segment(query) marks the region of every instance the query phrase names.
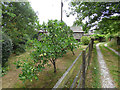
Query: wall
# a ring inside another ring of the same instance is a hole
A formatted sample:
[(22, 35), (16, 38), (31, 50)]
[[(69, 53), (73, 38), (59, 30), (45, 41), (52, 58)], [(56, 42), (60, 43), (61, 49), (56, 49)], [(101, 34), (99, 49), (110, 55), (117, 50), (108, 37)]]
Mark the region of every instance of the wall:
[(85, 33), (81, 32), (74, 32), (73, 36), (74, 36), (75, 39), (80, 39), (83, 35)]

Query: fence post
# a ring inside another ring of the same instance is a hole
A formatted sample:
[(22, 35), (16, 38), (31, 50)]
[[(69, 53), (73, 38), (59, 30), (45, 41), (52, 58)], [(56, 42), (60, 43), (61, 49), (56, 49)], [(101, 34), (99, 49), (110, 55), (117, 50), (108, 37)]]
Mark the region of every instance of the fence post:
[(90, 43), (89, 46), (88, 57), (88, 65), (89, 67), (89, 63), (91, 54), (92, 46), (91, 47), (92, 43)]
[(91, 38), (91, 44), (92, 46), (91, 51), (93, 48), (94, 40), (95, 39)]
[(82, 53), (82, 61), (83, 59), (82, 64), (82, 88), (85, 88), (85, 50), (83, 50)]

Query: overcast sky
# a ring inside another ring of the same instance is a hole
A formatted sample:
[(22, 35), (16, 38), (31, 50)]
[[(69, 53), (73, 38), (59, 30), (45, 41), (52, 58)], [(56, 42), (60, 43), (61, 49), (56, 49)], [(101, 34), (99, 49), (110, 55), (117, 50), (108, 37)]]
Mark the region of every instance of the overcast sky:
[[(39, 15), (38, 16), (41, 24), (44, 22), (42, 21), (47, 22), (49, 20), (53, 19), (54, 21), (54, 19), (61, 20), (61, 0), (29, 0), (33, 9), (36, 10), (34, 11), (39, 13)], [(64, 11), (64, 10), (68, 10), (68, 2), (66, 2), (63, 0), (64, 1), (63, 4), (64, 2), (63, 9), (63, 20), (68, 26), (72, 26), (74, 21), (75, 21), (75, 18), (77, 17), (70, 15), (70, 17), (66, 17), (66, 15)]]

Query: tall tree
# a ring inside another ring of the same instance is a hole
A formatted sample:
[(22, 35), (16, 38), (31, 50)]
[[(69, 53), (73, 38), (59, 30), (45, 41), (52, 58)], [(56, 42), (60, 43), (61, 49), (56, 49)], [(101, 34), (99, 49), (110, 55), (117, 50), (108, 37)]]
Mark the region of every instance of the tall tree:
[(36, 14), (32, 8), (29, 2), (9, 2), (11, 3), (6, 2), (2, 2), (2, 31), (8, 35), (12, 39), (13, 45), (13, 49), (16, 51), (24, 51), (24, 45), (28, 38), (30, 38), (34, 35), (35, 31), (34, 29), (36, 25), (36, 22), (38, 18)]
[(106, 18), (102, 19), (103, 20), (98, 23), (98, 28), (95, 30), (97, 31), (101, 34), (109, 34), (107, 33), (112, 34), (114, 34), (120, 31), (119, 28), (120, 30), (120, 16), (111, 16), (110, 18)]
[[(70, 8), (71, 10), (70, 14), (77, 14), (77, 18), (75, 22), (74, 21), (74, 25), (81, 25), (86, 28), (82, 29), (87, 31), (92, 27), (96, 25), (96, 22), (98, 22), (103, 18), (108, 17), (108, 18), (112, 16), (110, 15), (119, 14), (120, 14), (120, 2), (82, 2), (78, 0), (72, 0), (70, 4)], [(86, 23), (83, 23), (83, 20), (85, 20), (85, 18), (88, 18), (88, 22), (87, 20)]]

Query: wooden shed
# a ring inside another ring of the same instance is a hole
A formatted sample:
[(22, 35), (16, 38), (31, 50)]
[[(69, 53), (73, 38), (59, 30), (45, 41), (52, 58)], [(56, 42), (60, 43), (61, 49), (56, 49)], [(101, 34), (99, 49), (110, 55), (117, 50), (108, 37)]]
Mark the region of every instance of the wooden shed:
[(83, 31), (81, 26), (74, 26), (70, 28), (73, 32), (74, 34), (73, 35), (76, 40), (80, 41), (80, 38), (84, 35), (84, 31)]

